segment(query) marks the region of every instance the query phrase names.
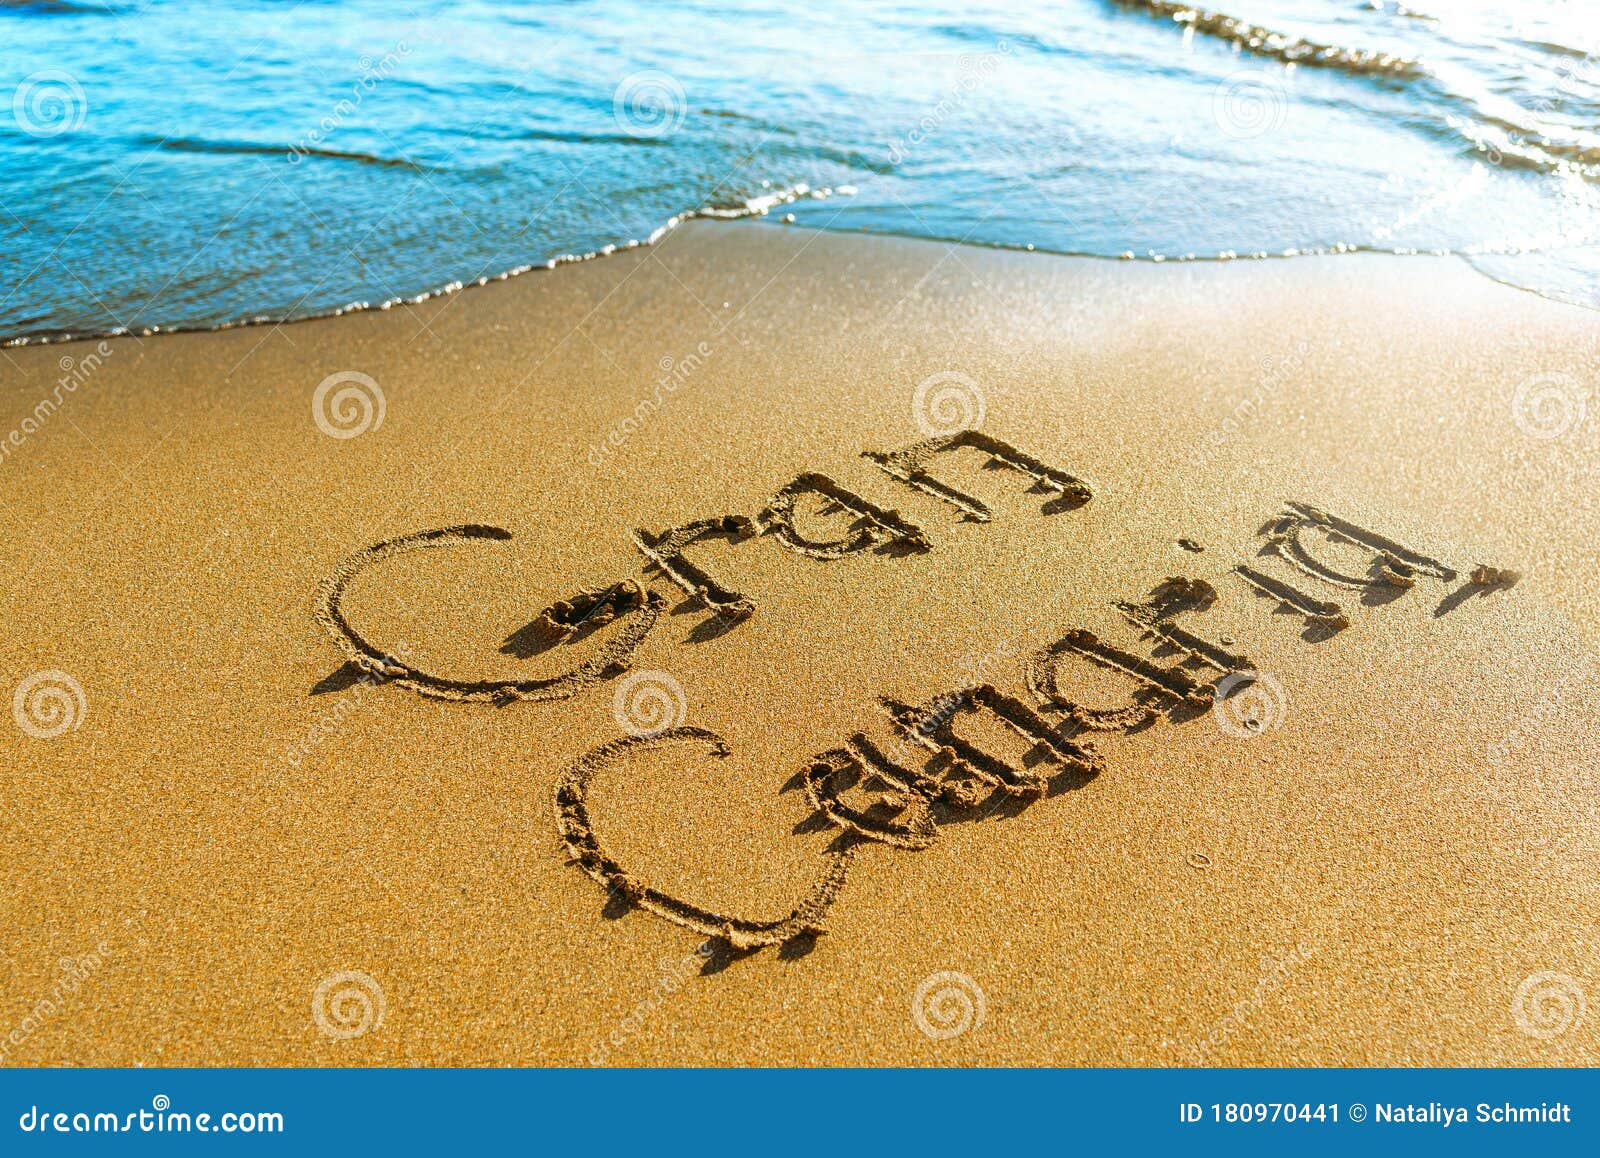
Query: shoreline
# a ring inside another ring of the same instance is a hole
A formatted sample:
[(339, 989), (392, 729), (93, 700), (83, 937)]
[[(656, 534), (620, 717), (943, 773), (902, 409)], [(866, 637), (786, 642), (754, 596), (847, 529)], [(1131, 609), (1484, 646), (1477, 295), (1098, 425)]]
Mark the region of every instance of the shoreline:
[[(594, 250), (540, 259), (464, 282), (454, 279), (413, 295), (392, 297), (376, 303), (359, 301), (319, 313), (285, 317), (258, 315), (207, 325), (156, 326), (83, 333), (32, 332), (0, 338), (0, 351), (35, 346), (57, 346), (127, 337), (145, 338), (169, 334), (213, 333), (267, 326), (282, 326), (417, 305), (532, 274), (553, 272), (561, 268), (653, 246), (689, 221), (746, 221), (768, 217), (770, 210), (807, 198), (822, 200), (855, 193), (851, 186), (813, 188), (802, 183), (748, 199), (740, 206), (708, 206), (675, 214), (645, 237), (607, 243)], [(1472, 259), (1481, 257), (1516, 258), (1520, 253), (1476, 253), (1449, 250), (1381, 249), (1340, 243), (1330, 247), (1242, 253), (1227, 251), (1215, 255), (1136, 253), (1105, 254), (1041, 249), (1031, 245), (1003, 245), (916, 235), (798, 225), (800, 231), (961, 247), (974, 250), (1101, 262), (1188, 265), (1270, 262), (1357, 256), (1454, 259), (1488, 281), (1556, 303), (1599, 312), (1600, 305), (1572, 301), (1530, 285), (1522, 285), (1479, 268)]]

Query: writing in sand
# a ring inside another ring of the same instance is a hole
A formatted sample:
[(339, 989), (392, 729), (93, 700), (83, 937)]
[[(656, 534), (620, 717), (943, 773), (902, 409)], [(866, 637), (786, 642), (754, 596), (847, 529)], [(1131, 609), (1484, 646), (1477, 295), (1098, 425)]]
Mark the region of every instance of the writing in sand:
[[(1082, 785), (1106, 769), (1087, 737), (1097, 732), (1139, 733), (1161, 718), (1179, 724), (1212, 712), (1246, 732), (1260, 725), (1264, 678), (1230, 638), (1207, 639), (1196, 621), (1223, 597), (1210, 582), (1175, 575), (1144, 595), (1112, 601), (1128, 630), (1115, 641), (1071, 625), (1021, 658), (1014, 695), (986, 682), (960, 686), (916, 704), (880, 696), (881, 728), (856, 733), (806, 761), (788, 786), (804, 789), (820, 821), (838, 829), (817, 880), (786, 915), (762, 920), (700, 907), (640, 880), (606, 847), (585, 803), (592, 784), (656, 750), (687, 747), (715, 760), (732, 754), (725, 738), (703, 727), (673, 726), (630, 734), (598, 745), (565, 770), (555, 790), (555, 814), (571, 860), (617, 899), (739, 950), (811, 939), (822, 933), (858, 850), (874, 844), (919, 851), (938, 841), (942, 824), (976, 814), (1018, 812), (1036, 801)], [(759, 611), (756, 595), (732, 589), (692, 558), (699, 543), (764, 541), (808, 558), (835, 563), (869, 554), (890, 561), (933, 550), (931, 535), (899, 510), (880, 505), (820, 473), (807, 472), (782, 486), (758, 513), (703, 517), (660, 532), (633, 530), (641, 570), (606, 587), (582, 589), (546, 608), (531, 626), (550, 645), (594, 636), (584, 661), (557, 675), (523, 679), (482, 679), (433, 672), (376, 648), (349, 621), (342, 606), (352, 581), (380, 563), (412, 552), (511, 539), (509, 532), (491, 526), (465, 525), (418, 532), (376, 543), (346, 560), (319, 586), (315, 616), (353, 666), (387, 686), (454, 702), (556, 701), (578, 696), (626, 672), (634, 653), (655, 627), (673, 587), (708, 611), (725, 634)], [(1447, 588), (1442, 607), (1516, 583), (1516, 573), (1479, 565), (1459, 582), (1456, 568), (1308, 502), (1288, 501), (1261, 526), (1252, 558), (1229, 571), (1243, 597), (1272, 599), (1309, 643), (1328, 640), (1351, 624), (1344, 601), (1376, 609), (1425, 583)], [(1094, 498), (1090, 484), (986, 433), (970, 430), (863, 457), (930, 511), (941, 506), (974, 523), (991, 523), (994, 514), (957, 471), (970, 461), (1017, 478), (1042, 497), (1041, 516), (1074, 511)], [(1113, 673), (1127, 688), (1121, 703), (1091, 705), (1074, 699), (1070, 677), (1074, 664)], [(1009, 731), (1031, 749), (1026, 763), (997, 752), (978, 737), (993, 726)], [(796, 514), (804, 503), (827, 529), (803, 531)]]

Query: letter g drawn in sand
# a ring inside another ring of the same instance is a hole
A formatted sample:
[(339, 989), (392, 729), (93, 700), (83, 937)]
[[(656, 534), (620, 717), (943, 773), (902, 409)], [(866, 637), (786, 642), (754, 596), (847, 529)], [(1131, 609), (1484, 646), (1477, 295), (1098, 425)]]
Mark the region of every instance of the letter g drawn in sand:
[(539, 620), (558, 632), (571, 632), (573, 613), (581, 607), (583, 616), (597, 623), (616, 620), (621, 624), (610, 640), (581, 665), (555, 676), (529, 679), (462, 679), (431, 674), (410, 663), (386, 654), (362, 636), (344, 615), (343, 600), (350, 583), (373, 566), (401, 554), (485, 540), (504, 543), (512, 538), (510, 531), (483, 525), (463, 525), (399, 536), (371, 546), (344, 561), (318, 589), (315, 617), (352, 664), (388, 682), (431, 698), (460, 702), (552, 701), (567, 698), (622, 670), (633, 651), (655, 625), (665, 600), (628, 579), (603, 590), (585, 591), (546, 610)]

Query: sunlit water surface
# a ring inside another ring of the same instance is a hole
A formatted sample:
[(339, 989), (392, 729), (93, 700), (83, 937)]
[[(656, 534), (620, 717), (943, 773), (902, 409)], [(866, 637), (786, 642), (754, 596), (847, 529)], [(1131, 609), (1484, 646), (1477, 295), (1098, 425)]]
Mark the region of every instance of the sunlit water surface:
[[(1458, 252), (1490, 275), (1567, 300), (1600, 306), (1600, 10), (1578, 1), (1231, 0), (1227, 11), (1197, 12), (1155, 0), (1062, 0), (1058, 3), (754, 4), (579, 2), (535, 6), (510, 0), (93, 4), (58, 1), (0, 5), (0, 338), (212, 325), (325, 313), (355, 303), (378, 304), (644, 238), (684, 211), (752, 206), (812, 226), (1079, 254), (1173, 260), (1357, 250)], [(789, 204), (773, 194), (800, 186), (813, 191)]]

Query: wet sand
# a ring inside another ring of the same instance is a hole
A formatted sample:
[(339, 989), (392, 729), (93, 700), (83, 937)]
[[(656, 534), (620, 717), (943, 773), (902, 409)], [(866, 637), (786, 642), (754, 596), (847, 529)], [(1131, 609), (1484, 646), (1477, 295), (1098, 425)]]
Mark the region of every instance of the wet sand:
[(10, 611), (0, 645), (14, 712), (0, 736), (6, 766), (1, 1043), (11, 1065), (750, 1064), (1595, 1064), (1598, 1047), (1595, 565), (1597, 315), (1497, 285), (1452, 260), (1372, 257), (1155, 265), (1075, 260), (744, 224), (692, 223), (647, 248), (387, 311), (282, 326), (3, 350), (0, 438)]

